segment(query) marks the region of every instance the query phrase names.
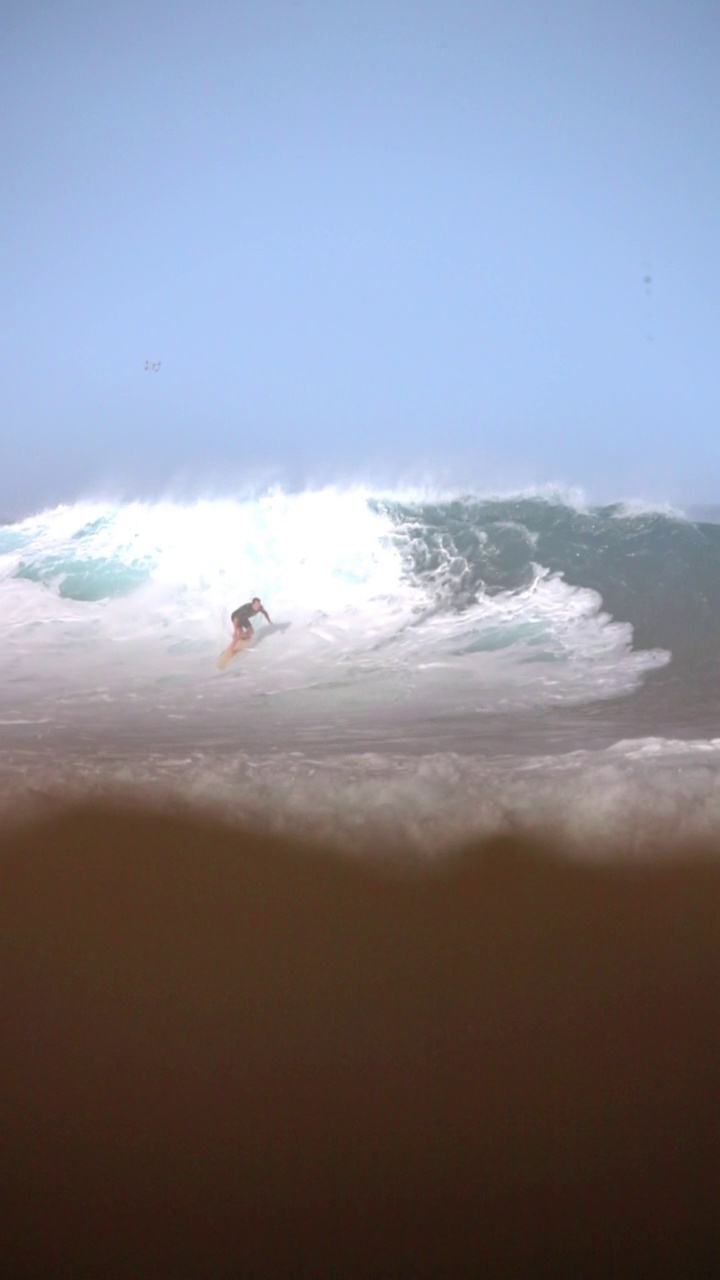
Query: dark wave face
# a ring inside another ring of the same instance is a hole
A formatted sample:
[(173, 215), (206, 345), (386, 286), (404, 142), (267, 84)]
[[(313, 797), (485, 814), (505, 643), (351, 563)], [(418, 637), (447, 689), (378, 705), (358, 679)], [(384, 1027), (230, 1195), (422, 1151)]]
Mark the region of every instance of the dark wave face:
[(559, 575), (570, 585), (593, 589), (601, 595), (604, 608), (617, 620), (632, 624), (635, 648), (668, 648), (676, 664), (702, 664), (720, 653), (720, 525), (693, 523), (681, 517), (659, 512), (632, 513), (620, 504), (581, 511), (557, 501), (534, 498), (487, 500), (467, 498), (455, 501), (423, 503), (381, 502), (377, 506), (392, 516), (409, 575), (434, 583), (439, 605), (463, 609), (481, 597), (528, 587), (539, 565)]

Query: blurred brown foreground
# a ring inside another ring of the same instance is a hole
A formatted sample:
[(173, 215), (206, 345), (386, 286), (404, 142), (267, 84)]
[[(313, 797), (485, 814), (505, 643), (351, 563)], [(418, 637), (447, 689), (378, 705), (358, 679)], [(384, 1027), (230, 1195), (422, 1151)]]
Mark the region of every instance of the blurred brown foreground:
[(580, 865), (530, 838), (498, 839), (430, 869), (404, 872), (224, 826), (213, 819), (135, 811), (108, 803), (63, 812), (5, 833), (0, 842), (0, 967), (1, 1251), (5, 1275), (54, 1277), (387, 1276), (712, 1276), (720, 1273), (720, 866), (711, 847), (650, 867)]

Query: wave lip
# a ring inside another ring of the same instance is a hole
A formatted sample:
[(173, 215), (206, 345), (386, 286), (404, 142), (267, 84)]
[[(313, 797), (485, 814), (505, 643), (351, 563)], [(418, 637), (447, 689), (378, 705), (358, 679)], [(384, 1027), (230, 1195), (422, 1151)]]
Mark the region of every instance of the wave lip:
[(686, 742), (657, 738), (623, 741), (601, 751), (579, 750), (560, 756), (492, 757), (433, 751), (419, 757), (374, 751), (322, 755), (293, 751), (219, 753), (205, 750), (115, 753), (108, 761), (85, 753), (5, 762), (0, 770), (0, 812), (8, 815), (23, 809), (37, 814), (38, 805), (108, 794), (129, 795), (165, 809), (188, 805), (198, 812), (213, 812), (276, 834), (299, 836), (363, 854), (402, 848), (412, 858), (438, 857), (453, 851), (467, 840), (510, 832), (550, 830), (561, 839), (564, 847), (578, 857), (641, 859), (670, 855), (688, 841), (716, 841), (720, 826), (720, 739)]

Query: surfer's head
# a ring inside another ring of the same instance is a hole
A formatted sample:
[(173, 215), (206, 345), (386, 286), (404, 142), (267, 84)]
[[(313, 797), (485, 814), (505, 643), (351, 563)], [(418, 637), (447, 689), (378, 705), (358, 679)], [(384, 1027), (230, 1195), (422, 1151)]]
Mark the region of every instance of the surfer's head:
[(253, 597), (251, 603), (255, 611), (261, 608), (261, 601), (259, 597)]

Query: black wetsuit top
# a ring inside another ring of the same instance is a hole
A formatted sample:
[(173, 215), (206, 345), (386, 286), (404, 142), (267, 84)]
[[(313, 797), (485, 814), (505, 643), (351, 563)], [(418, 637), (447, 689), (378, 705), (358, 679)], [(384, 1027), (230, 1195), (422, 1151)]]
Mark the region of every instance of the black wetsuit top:
[(266, 612), (262, 606), (257, 610), (253, 609), (252, 601), (237, 608), (231, 615), (231, 621), (235, 624), (242, 628), (246, 628), (252, 625), (252, 619), (261, 613), (267, 618)]

